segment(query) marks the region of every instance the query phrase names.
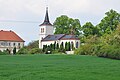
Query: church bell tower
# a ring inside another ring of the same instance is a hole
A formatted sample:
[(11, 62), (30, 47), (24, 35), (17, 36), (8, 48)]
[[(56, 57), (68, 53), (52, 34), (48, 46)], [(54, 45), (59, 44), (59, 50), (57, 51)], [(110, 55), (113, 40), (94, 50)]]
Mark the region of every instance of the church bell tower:
[(39, 25), (40, 28), (39, 29), (40, 33), (39, 31), (39, 48), (43, 48), (42, 43), (42, 38), (43, 40), (46, 36), (50, 35), (53, 35), (54, 34), (53, 31), (54, 29), (52, 24), (50, 23), (49, 18), (48, 11), (48, 7), (46, 7), (46, 11), (45, 18), (43, 23)]

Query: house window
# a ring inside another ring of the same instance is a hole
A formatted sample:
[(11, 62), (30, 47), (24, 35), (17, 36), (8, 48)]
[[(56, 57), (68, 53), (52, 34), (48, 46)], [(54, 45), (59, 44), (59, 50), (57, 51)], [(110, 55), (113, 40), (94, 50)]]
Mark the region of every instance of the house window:
[(20, 50), (20, 43), (18, 43), (18, 47)]
[(14, 46), (17, 44), (13, 43), (13, 47)]
[(1, 42), (1, 45), (4, 46), (8, 46), (8, 43), (6, 42)]
[(76, 47), (77, 49), (79, 45), (77, 41), (76, 43)]
[(11, 43), (9, 43), (9, 46), (11, 46)]

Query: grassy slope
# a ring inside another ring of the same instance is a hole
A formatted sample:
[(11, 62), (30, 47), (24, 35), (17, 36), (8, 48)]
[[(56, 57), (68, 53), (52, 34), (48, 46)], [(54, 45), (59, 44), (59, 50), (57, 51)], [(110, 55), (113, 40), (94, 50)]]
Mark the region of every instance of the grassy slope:
[(101, 58), (89, 56), (68, 55), (30, 55), (32, 56), (27, 55), (25, 56), (0, 56), (0, 80), (120, 80), (120, 61), (118, 60), (114, 60)]

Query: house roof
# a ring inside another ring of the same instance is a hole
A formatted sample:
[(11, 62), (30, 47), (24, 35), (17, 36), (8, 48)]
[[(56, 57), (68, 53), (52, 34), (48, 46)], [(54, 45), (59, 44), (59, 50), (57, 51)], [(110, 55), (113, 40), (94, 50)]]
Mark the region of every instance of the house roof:
[(38, 26), (48, 25), (52, 26), (52, 25), (49, 20), (48, 9), (48, 7), (46, 7), (46, 13), (45, 18), (43, 23)]
[(62, 34), (58, 34), (56, 35), (49, 35), (42, 40), (43, 41), (50, 41), (63, 40), (79, 40), (79, 38), (74, 35), (70, 35)]
[(25, 42), (23, 39), (18, 36), (15, 32), (11, 31), (5, 31), (1, 30), (0, 33), (0, 41), (12, 41), (21, 42)]

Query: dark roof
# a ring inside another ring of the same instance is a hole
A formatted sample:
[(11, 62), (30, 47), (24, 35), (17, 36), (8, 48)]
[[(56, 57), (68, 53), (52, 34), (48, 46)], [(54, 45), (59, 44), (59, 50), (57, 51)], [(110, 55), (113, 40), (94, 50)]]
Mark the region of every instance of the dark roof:
[(74, 35), (68, 35), (62, 34), (58, 34), (56, 35), (49, 35), (42, 40), (43, 41), (50, 41), (63, 40), (79, 40), (79, 38)]
[(46, 7), (46, 13), (45, 18), (43, 23), (38, 26), (47, 25), (53, 26), (52, 25), (49, 20), (48, 9), (48, 7)]
[(43, 41), (53, 41), (58, 40), (64, 36), (66, 35), (64, 34), (57, 34), (55, 35), (49, 35), (42, 40)]
[(13, 41), (20, 42), (24, 42), (24, 40), (18, 36), (15, 32), (11, 31), (5, 31), (1, 30), (0, 33), (0, 41)]
[(67, 39), (79, 40), (79, 38), (75, 35), (66, 35), (60, 39), (63, 40), (69, 40)]

